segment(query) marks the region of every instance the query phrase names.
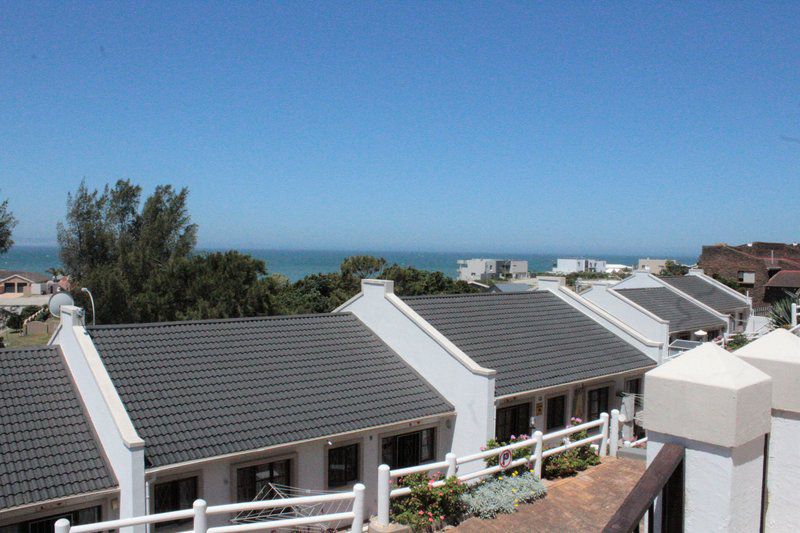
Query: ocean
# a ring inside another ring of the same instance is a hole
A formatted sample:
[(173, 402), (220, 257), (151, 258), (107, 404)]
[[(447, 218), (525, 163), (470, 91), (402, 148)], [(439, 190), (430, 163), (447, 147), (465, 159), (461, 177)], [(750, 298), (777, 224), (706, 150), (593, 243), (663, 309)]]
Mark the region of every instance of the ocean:
[[(530, 271), (550, 271), (559, 255), (555, 254), (531, 254), (484, 252), (412, 252), (361, 250), (289, 250), (243, 249), (240, 250), (266, 262), (269, 273), (280, 273), (295, 281), (309, 274), (316, 273), (325, 273), (337, 271), (343, 258), (352, 255), (371, 255), (385, 258), (387, 262), (427, 270), (440, 271), (452, 277), (457, 275), (456, 260), (481, 257), (492, 258), (508, 258), (528, 260)], [(0, 256), (0, 269), (33, 271), (43, 273), (49, 268), (60, 266), (57, 246), (15, 246), (7, 253)], [(610, 263), (632, 265), (637, 263), (641, 255), (608, 255), (589, 255), (589, 257), (603, 259)], [(693, 264), (697, 257), (672, 257), (686, 264)], [(198, 251), (220, 251), (216, 249), (199, 249)], [(560, 257), (572, 257), (569, 255), (560, 255)]]

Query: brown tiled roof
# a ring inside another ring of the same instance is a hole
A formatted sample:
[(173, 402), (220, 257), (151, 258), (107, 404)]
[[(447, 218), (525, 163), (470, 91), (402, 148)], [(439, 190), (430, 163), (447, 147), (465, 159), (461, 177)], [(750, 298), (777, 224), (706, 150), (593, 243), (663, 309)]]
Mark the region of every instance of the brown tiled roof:
[(766, 284), (767, 287), (792, 288), (800, 288), (800, 270), (781, 270), (772, 277)]

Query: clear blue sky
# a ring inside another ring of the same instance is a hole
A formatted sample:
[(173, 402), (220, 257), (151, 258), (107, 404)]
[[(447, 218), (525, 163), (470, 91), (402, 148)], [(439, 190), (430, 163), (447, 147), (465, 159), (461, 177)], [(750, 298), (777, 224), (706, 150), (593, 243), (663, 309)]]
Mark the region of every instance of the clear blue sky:
[(20, 222), (15, 236), (20, 243), (53, 243), (67, 193), (85, 179), (93, 187), (127, 177), (151, 190), (158, 182), (190, 187), (190, 213), (200, 227), (199, 240), (205, 246), (342, 249), (563, 251), (593, 253), (698, 253), (701, 243), (800, 239), (800, 34), (800, 3), (564, 3), (332, 2), (309, 3), (91, 2), (53, 3), (1, 2), (0, 13), (0, 197), (9, 197)]

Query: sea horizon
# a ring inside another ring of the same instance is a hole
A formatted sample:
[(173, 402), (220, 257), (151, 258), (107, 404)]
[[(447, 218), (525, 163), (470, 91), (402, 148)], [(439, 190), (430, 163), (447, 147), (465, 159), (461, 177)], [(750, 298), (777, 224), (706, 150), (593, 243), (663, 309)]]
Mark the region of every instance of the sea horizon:
[[(457, 272), (456, 260), (474, 258), (503, 258), (529, 261), (529, 271), (542, 272), (551, 270), (556, 258), (583, 257), (605, 260), (611, 264), (635, 265), (640, 258), (648, 257), (673, 259), (686, 264), (695, 264), (697, 256), (666, 254), (574, 254), (551, 252), (547, 253), (467, 252), (403, 251), (358, 249), (342, 250), (245, 248), (199, 247), (195, 250), (199, 253), (232, 250), (238, 250), (266, 262), (268, 272), (285, 275), (292, 282), (311, 274), (336, 272), (343, 258), (353, 255), (372, 255), (384, 258), (388, 264), (397, 264), (425, 270), (440, 271), (455, 279)], [(45, 273), (47, 269), (61, 266), (58, 256), (58, 245), (16, 245), (5, 254), (0, 256), (0, 270), (19, 270)]]

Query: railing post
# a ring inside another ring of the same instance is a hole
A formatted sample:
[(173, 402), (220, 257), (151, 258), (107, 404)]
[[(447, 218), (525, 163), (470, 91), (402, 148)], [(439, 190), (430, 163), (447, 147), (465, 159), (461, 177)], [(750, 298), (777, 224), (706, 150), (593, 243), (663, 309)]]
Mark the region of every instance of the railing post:
[(365, 513), (365, 486), (358, 482), (353, 488), (354, 499), (353, 502), (353, 510), (354, 516), (352, 526), (351, 528), (352, 532), (361, 532), (363, 528)]
[(540, 431), (535, 431), (533, 437), (535, 439), (534, 454), (534, 473), (537, 478), (541, 479), (542, 472), (542, 468), (543, 438), (543, 433)]
[(798, 304), (796, 303), (792, 303), (791, 306), (791, 326), (795, 328), (798, 324)]
[(378, 467), (378, 514), (377, 521), (379, 526), (389, 526), (389, 510), (390, 488), (390, 466), (383, 464)]
[(600, 418), (602, 421), (601, 431), (602, 437), (599, 449), (599, 454), (602, 458), (607, 455), (608, 442), (609, 438), (609, 417), (608, 413), (601, 413)]
[(619, 423), (620, 414), (618, 409), (613, 409), (611, 412), (611, 418), (609, 438), (609, 455), (612, 457), (617, 457), (618, 452), (620, 432)]
[(457, 472), (457, 455), (451, 452), (446, 454), (445, 458), (448, 464), (447, 471), (447, 477), (456, 476)]
[(206, 533), (207, 529), (207, 502), (202, 499), (196, 499), (193, 504), (194, 515), (193, 526), (193, 533)]
[(68, 533), (70, 529), (70, 521), (64, 518), (61, 518), (55, 522), (54, 527), (55, 533)]

